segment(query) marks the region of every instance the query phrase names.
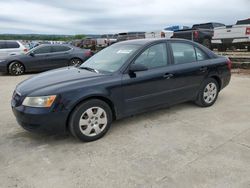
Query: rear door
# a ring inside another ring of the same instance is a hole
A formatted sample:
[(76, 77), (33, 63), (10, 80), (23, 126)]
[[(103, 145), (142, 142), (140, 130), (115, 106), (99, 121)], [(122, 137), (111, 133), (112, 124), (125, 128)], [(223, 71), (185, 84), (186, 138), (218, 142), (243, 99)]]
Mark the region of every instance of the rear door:
[(169, 47), (172, 59), (172, 64), (169, 68), (168, 72), (174, 76), (171, 78), (172, 88), (172, 98), (171, 102), (174, 103), (195, 99), (198, 90), (201, 84), (207, 75), (208, 71), (210, 60), (208, 56), (202, 49), (197, 46), (192, 44), (192, 43), (180, 41), (173, 41), (169, 43)]

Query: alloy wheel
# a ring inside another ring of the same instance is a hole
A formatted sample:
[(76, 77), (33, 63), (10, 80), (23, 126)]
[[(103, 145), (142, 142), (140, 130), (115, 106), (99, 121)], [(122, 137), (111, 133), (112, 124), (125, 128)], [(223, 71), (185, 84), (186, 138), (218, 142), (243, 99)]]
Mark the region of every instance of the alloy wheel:
[(203, 97), (204, 101), (208, 104), (212, 103), (215, 99), (217, 95), (217, 87), (215, 83), (208, 83), (205, 88), (203, 93)]
[(23, 65), (19, 63), (17, 63), (13, 64), (10, 68), (10, 70), (13, 75), (20, 75), (24, 73), (24, 66)]

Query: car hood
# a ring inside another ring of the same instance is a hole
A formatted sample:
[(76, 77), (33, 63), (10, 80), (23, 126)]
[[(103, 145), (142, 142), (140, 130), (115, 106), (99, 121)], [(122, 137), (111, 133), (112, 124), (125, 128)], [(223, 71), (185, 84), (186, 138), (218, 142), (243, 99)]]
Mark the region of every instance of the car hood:
[(77, 84), (83, 86), (81, 82), (86, 82), (91, 83), (88, 81), (93, 80), (98, 78), (108, 76), (105, 74), (92, 72), (87, 70), (81, 69), (74, 67), (66, 67), (68, 68), (63, 68), (45, 72), (31, 77), (17, 85), (16, 90), (18, 92), (22, 95), (31, 95), (44, 94), (48, 95), (52, 92), (60, 92), (60, 90), (66, 87), (72, 87), (72, 85)]

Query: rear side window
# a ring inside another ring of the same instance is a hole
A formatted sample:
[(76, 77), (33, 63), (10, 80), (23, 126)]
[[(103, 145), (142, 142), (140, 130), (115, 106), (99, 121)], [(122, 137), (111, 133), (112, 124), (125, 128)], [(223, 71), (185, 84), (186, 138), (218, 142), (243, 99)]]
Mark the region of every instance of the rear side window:
[(206, 60), (209, 59), (208, 55), (200, 49), (198, 47), (194, 47), (193, 45), (185, 43), (177, 42), (175, 43), (171, 43), (171, 46), (173, 54), (174, 60), (174, 64), (180, 64), (189, 63), (193, 62)]
[(16, 42), (6, 42), (6, 48), (18, 48), (21, 46)]
[(35, 53), (33, 54), (38, 54), (51, 53), (51, 47), (49, 46), (44, 46), (46, 47), (41, 47), (33, 51)]
[(209, 59), (208, 58), (207, 54), (206, 54), (201, 50), (199, 48), (195, 47), (196, 54), (197, 58), (197, 61), (201, 61)]
[(179, 43), (180, 42), (176, 43), (171, 43), (171, 46), (173, 54), (174, 60), (174, 64), (181, 64), (195, 62), (196, 60), (196, 55), (195, 50), (193, 46), (193, 45), (188, 44), (184, 43)]
[(52, 52), (62, 52), (69, 51), (71, 48), (67, 46), (53, 46), (52, 48)]

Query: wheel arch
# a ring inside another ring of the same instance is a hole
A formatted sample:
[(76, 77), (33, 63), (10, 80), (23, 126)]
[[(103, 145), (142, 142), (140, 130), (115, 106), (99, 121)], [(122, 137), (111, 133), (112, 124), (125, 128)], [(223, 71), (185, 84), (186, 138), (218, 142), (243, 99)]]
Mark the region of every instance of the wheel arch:
[(219, 88), (219, 92), (221, 89), (222, 82), (220, 78), (220, 77), (216, 75), (213, 75), (208, 78), (212, 78), (216, 80), (218, 84)]
[(82, 103), (89, 100), (94, 99), (98, 99), (102, 101), (103, 101), (108, 104), (111, 110), (112, 114), (112, 119), (115, 120), (117, 116), (116, 114), (116, 110), (113, 102), (108, 98), (104, 96), (98, 95), (94, 95), (96, 96), (91, 96), (84, 98), (80, 100), (75, 104), (74, 104), (73, 108), (70, 109), (70, 113), (68, 115), (66, 123), (66, 130), (68, 130), (69, 126), (69, 122), (71, 115), (76, 107)]

